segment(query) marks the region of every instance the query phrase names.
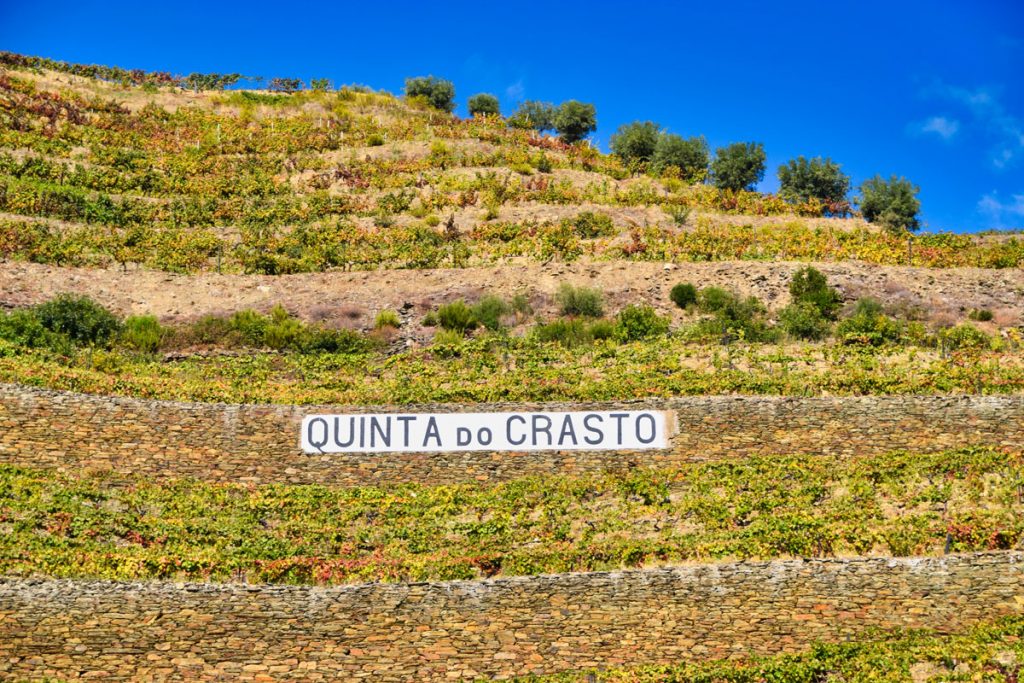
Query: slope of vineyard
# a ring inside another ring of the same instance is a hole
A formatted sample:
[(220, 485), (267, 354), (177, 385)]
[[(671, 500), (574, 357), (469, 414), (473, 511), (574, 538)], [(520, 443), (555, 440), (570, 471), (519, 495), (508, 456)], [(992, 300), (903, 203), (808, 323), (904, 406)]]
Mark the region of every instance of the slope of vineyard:
[[(818, 201), (788, 202), (772, 194), (724, 191), (666, 173), (633, 173), (615, 155), (511, 126), (499, 116), (462, 119), (414, 100), (360, 86), (287, 91), (233, 89), (238, 75), (173, 75), (59, 63), (0, 52), (0, 310), (0, 383), (139, 399), (136, 409), (156, 416), (153, 400), (296, 405), (404, 406), (615, 401), (707, 395), (839, 396), (1024, 393), (1024, 241), (1017, 234), (915, 234), (890, 231)], [(29, 611), (20, 600), (88, 585), (76, 609), (96, 590), (170, 592), (162, 581), (251, 584), (253, 599), (284, 600), (272, 584), (306, 584), (348, 596), (422, 591), (447, 597), (455, 580), (485, 624), (505, 607), (476, 598), (473, 585), (556, 573), (552, 585), (584, 586), (600, 572), (690, 565), (744, 575), (744, 561), (813, 558), (834, 562), (970, 553), (992, 553), (1009, 567), (996, 581), (1009, 598), (992, 607), (992, 618), (1024, 612), (1020, 566), (1012, 560), (1024, 542), (1024, 445), (1013, 436), (978, 444), (965, 424), (963, 444), (881, 455), (745, 454), (730, 461), (444, 485), (386, 482), (379, 485), (229, 484), (83, 469), (55, 443), (33, 467), (0, 440), (0, 601), (0, 632)], [(739, 630), (635, 658), (620, 655), (678, 624), (659, 620), (638, 630), (611, 661), (599, 658), (543, 680), (860, 680), (873, 670), (881, 681), (951, 675), (1013, 682), (1022, 670), (1020, 617), (989, 624), (955, 624), (960, 633), (859, 632), (855, 617), (874, 597), (838, 594), (835, 621), (853, 619), (842, 644), (817, 644), (786, 635), (762, 652), (800, 653), (750, 661)], [(330, 664), (371, 661), (375, 673), (404, 657), (420, 663), (389, 672), (395, 680), (559, 672), (545, 663), (570, 647), (558, 640), (477, 668), (453, 649), (442, 624), (414, 628), (432, 643), (424, 655), (357, 644), (322, 656)], [(111, 653), (76, 663), (31, 634), (9, 634), (0, 674), (74, 677), (92, 666), (102, 676), (121, 666)], [(170, 667), (137, 675), (303, 678), (316, 666), (196, 663), (185, 637), (163, 649)], [(828, 281), (821, 311), (809, 309), (796, 284), (810, 265)], [(393, 605), (354, 599), (359, 625), (386, 623)], [(578, 597), (556, 592), (535, 613), (563, 619)], [(904, 621), (880, 619), (886, 626), (923, 623), (936, 614), (924, 599)], [(338, 647), (345, 625), (312, 623), (323, 644)], [(516, 642), (515, 616), (511, 627), (482, 637), (489, 648)], [(96, 439), (89, 447), (146, 454), (144, 445)], [(797, 597), (793, 630), (822, 616)], [(89, 425), (56, 425), (81, 439), (103, 432), (94, 415)], [(966, 580), (941, 589), (966, 602), (981, 589)], [(16, 431), (14, 403), (0, 403), (0, 424)], [(736, 607), (726, 602), (701, 610), (713, 617)], [(65, 630), (61, 614), (36, 625)], [(142, 625), (155, 639), (162, 613)], [(228, 433), (239, 406), (223, 406)], [(181, 425), (167, 424), (167, 439), (183, 438)], [(192, 629), (191, 611), (171, 616)], [(317, 597), (295, 611), (320, 609)]]

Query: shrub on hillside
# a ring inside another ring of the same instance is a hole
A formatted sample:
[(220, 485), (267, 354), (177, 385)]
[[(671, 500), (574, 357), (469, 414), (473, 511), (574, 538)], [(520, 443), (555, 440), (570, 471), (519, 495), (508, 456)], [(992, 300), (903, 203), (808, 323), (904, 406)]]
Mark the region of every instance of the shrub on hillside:
[(991, 310), (987, 309), (972, 309), (968, 315), (969, 319), (976, 321), (983, 322), (991, 321), (993, 318), (993, 314)]
[(689, 283), (678, 283), (671, 289), (670, 294), (671, 301), (676, 304), (679, 308), (684, 309), (697, 303), (697, 288), (693, 285)]
[(396, 311), (389, 309), (384, 309), (379, 312), (375, 318), (374, 325), (374, 329), (379, 329), (388, 328), (397, 329), (400, 327), (401, 323), (400, 317)]
[(468, 109), (471, 116), (484, 115), (500, 115), (500, 108), (498, 99), (494, 95), (487, 93), (482, 93), (472, 96), (468, 101)]
[(460, 299), (453, 302), (439, 306), (437, 313), (437, 321), (443, 329), (462, 334), (479, 326), (479, 321), (470, 307)]
[(47, 348), (58, 353), (67, 354), (71, 352), (72, 348), (71, 342), (67, 336), (48, 329), (41, 323), (34, 310), (30, 309), (20, 309), (5, 314), (0, 312), (0, 338), (16, 345), (33, 348)]
[(617, 338), (623, 341), (635, 341), (653, 336), (664, 335), (669, 331), (669, 322), (667, 318), (658, 315), (654, 308), (648, 305), (637, 305), (631, 304), (621, 310), (617, 317)]
[(733, 304), (737, 299), (736, 295), (722, 287), (710, 286), (699, 290), (697, 298), (698, 309), (703, 313), (715, 313)]
[(86, 296), (79, 296), (68, 294), (63, 294), (35, 307), (35, 314), (42, 325), (50, 331), (65, 335), (76, 344), (105, 344), (120, 330), (120, 322), (114, 314), (104, 307)]
[(764, 178), (766, 155), (762, 144), (752, 142), (746, 143), (738, 142), (717, 149), (715, 157), (711, 164), (711, 173), (712, 183), (719, 189), (737, 191), (751, 189)]
[(599, 290), (588, 288), (583, 286), (575, 287), (567, 283), (563, 283), (556, 293), (556, 299), (563, 315), (590, 317), (596, 318), (603, 316), (603, 295)]
[(836, 316), (841, 300), (839, 293), (829, 285), (825, 276), (818, 270), (810, 266), (806, 266), (797, 270), (792, 277), (789, 288), (794, 303), (806, 303), (814, 306), (825, 319), (834, 320)]
[(878, 175), (862, 183), (861, 190), (860, 208), (864, 218), (870, 222), (879, 224), (893, 231), (905, 230), (916, 231), (920, 226), (917, 215), (920, 210), (920, 203), (917, 197), (920, 189), (904, 178), (893, 176), (887, 181)]
[(411, 98), (421, 98), (431, 106), (437, 109), (447, 112), (453, 112), (455, 105), (455, 90), (453, 82), (431, 76), (419, 77), (407, 78), (405, 82), (405, 96)]
[(957, 349), (978, 349), (987, 348), (990, 344), (990, 337), (986, 334), (972, 325), (964, 323), (944, 330), (940, 334), (940, 339), (946, 348)]
[(542, 152), (532, 162), (535, 169), (541, 173), (549, 173), (553, 170), (553, 165), (550, 159), (546, 154)]
[(240, 310), (228, 318), (205, 316), (191, 325), (188, 329), (175, 331), (176, 342), (186, 344), (194, 343), (230, 347), (241, 346), (311, 354), (316, 353), (360, 353), (370, 349), (373, 343), (361, 334), (350, 330), (334, 329), (308, 325), (293, 317), (282, 306), (276, 306), (268, 316), (252, 310)]
[(502, 317), (512, 312), (510, 305), (503, 299), (495, 295), (486, 295), (479, 300), (471, 309), (472, 314), (477, 321), (486, 328), (493, 331), (500, 329), (502, 325), (501, 320)]
[(852, 314), (837, 325), (836, 330), (836, 337), (846, 344), (860, 344), (876, 346), (899, 341), (902, 335), (902, 327), (898, 321), (886, 315), (880, 303), (873, 299), (865, 298), (858, 301)]
[(580, 237), (586, 239), (591, 239), (601, 237), (609, 237), (618, 234), (611, 217), (604, 213), (599, 213), (588, 211), (584, 211), (577, 215), (572, 221), (575, 230)]
[(830, 159), (818, 157), (811, 159), (800, 156), (780, 166), (778, 170), (778, 177), (780, 181), (780, 196), (789, 201), (800, 202), (816, 199), (828, 205), (837, 207), (839, 213), (845, 213), (846, 199), (850, 186), (850, 178), (841, 171), (841, 167)]
[(121, 344), (131, 349), (145, 353), (154, 353), (159, 350), (160, 346), (168, 332), (159, 322), (155, 316), (147, 315), (145, 316), (131, 316), (125, 319), (118, 338)]
[(546, 323), (539, 324), (533, 329), (532, 334), (537, 341), (548, 343), (556, 342), (568, 347), (573, 347), (591, 343), (594, 338), (586, 321), (578, 318), (559, 319)]
[(541, 342), (557, 342), (567, 347), (572, 347), (590, 344), (596, 341), (614, 339), (619, 329), (617, 324), (608, 320), (587, 320), (580, 318), (564, 318), (545, 323), (540, 323), (532, 330), (532, 338)]
[(691, 182), (702, 181), (707, 174), (709, 163), (709, 148), (704, 136), (693, 137), (686, 139), (676, 134), (662, 134), (658, 139), (653, 156), (651, 166), (652, 170), (659, 174), (665, 173), (668, 168), (674, 167), (679, 169), (680, 177)]
[(517, 109), (507, 120), (509, 126), (524, 129), (531, 129), (540, 132), (555, 130), (554, 122), (556, 109), (553, 104), (539, 101), (527, 100), (522, 102)]
[(805, 301), (795, 301), (779, 311), (779, 324), (785, 333), (797, 339), (818, 340), (825, 338), (831, 329), (828, 321), (822, 314), (821, 310), (813, 304)]
[(712, 318), (698, 322), (692, 329), (699, 336), (717, 335), (730, 336), (741, 336), (748, 341), (772, 341), (778, 336), (768, 324), (765, 318), (767, 311), (762, 303), (755, 297), (743, 298), (733, 292), (717, 287), (707, 287), (698, 291), (697, 306), (702, 313), (712, 314)]
[(564, 142), (571, 144), (584, 139), (597, 128), (596, 111), (593, 104), (580, 102), (575, 100), (570, 100), (561, 104), (554, 113), (552, 122), (556, 131)]
[(633, 164), (652, 161), (660, 135), (660, 128), (656, 123), (649, 121), (635, 121), (621, 126), (616, 133), (611, 136), (609, 144), (612, 152), (618, 156), (627, 164)]

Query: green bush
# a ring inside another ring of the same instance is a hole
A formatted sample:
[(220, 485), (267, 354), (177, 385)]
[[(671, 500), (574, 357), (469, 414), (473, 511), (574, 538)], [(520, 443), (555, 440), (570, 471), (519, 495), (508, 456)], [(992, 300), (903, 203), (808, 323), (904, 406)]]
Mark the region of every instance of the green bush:
[(297, 344), (293, 349), (302, 353), (329, 353), (333, 354), (346, 353), (361, 353), (369, 350), (372, 345), (369, 339), (352, 330), (305, 326), (302, 332), (297, 339)]
[(67, 336), (48, 329), (41, 323), (34, 310), (30, 309), (19, 309), (6, 314), (0, 313), (0, 339), (22, 346), (32, 348), (47, 348), (59, 353), (66, 354), (72, 352), (72, 343)]
[(462, 299), (440, 306), (437, 312), (437, 318), (440, 325), (443, 329), (462, 334), (479, 326), (479, 322), (471, 308)]
[(385, 143), (385, 138), (380, 134), (375, 133), (371, 134), (367, 137), (367, 146), (373, 147), (378, 146), (383, 146)]
[(399, 315), (396, 311), (389, 309), (384, 309), (379, 312), (375, 318), (374, 327), (376, 329), (381, 329), (386, 327), (395, 329), (399, 328), (401, 323)]
[(550, 159), (546, 154), (542, 152), (533, 160), (533, 165), (536, 170), (541, 173), (549, 173), (553, 170), (553, 165)]
[(986, 334), (972, 325), (968, 324), (961, 324), (943, 331), (940, 334), (940, 339), (947, 348), (956, 349), (976, 349), (987, 348), (990, 344), (990, 337)]
[(709, 160), (709, 147), (703, 136), (686, 139), (674, 134), (662, 134), (657, 141), (651, 165), (652, 170), (659, 174), (663, 173), (670, 167), (675, 167), (679, 169), (681, 177), (691, 182), (696, 182), (704, 179), (708, 172)]
[(451, 113), (455, 107), (455, 89), (452, 82), (432, 76), (422, 77), (407, 78), (405, 82), (405, 96), (411, 98), (422, 98), (434, 108)]
[(658, 315), (654, 308), (648, 305), (635, 305), (631, 304), (621, 310), (617, 317), (617, 337), (623, 341), (634, 341), (653, 336), (664, 335), (669, 331), (669, 322), (667, 318)]
[(63, 294), (35, 307), (35, 315), (46, 329), (66, 336), (75, 343), (105, 345), (120, 330), (120, 322), (114, 314), (104, 307), (86, 296), (79, 296), (68, 294)]
[(473, 96), (468, 100), (468, 110), (471, 116), (484, 115), (500, 115), (500, 107), (498, 99), (494, 95), (487, 93), (481, 93)]
[(789, 201), (801, 202), (816, 199), (830, 205), (837, 205), (839, 213), (846, 213), (840, 205), (845, 205), (850, 186), (850, 178), (842, 172), (839, 165), (826, 158), (817, 157), (809, 160), (801, 156), (779, 167), (778, 176), (780, 183), (780, 196)]
[(844, 343), (878, 346), (899, 341), (902, 336), (902, 327), (899, 322), (885, 314), (880, 303), (870, 298), (858, 300), (852, 315), (839, 323), (836, 328), (836, 336)]
[(588, 321), (580, 318), (557, 319), (548, 323), (540, 323), (533, 330), (532, 335), (535, 340), (542, 342), (557, 342), (567, 347), (586, 345), (599, 340), (607, 340), (615, 338), (619, 329), (616, 323), (608, 320), (596, 320)]
[(692, 207), (688, 206), (669, 205), (661, 207), (673, 220), (677, 226), (682, 227), (687, 224), (692, 213)]
[(854, 308), (849, 317), (875, 317), (886, 314), (883, 305), (875, 299), (869, 297), (865, 297), (855, 301)]
[(614, 236), (619, 233), (613, 222), (611, 217), (603, 213), (597, 213), (589, 211), (584, 211), (579, 214), (571, 221), (577, 233), (581, 238), (588, 239)]
[[(179, 342), (206, 344), (229, 347), (237, 346), (259, 348), (266, 347), (280, 351), (292, 351), (305, 354), (322, 353), (362, 353), (372, 348), (372, 341), (358, 332), (342, 329), (337, 330), (308, 325), (293, 317), (281, 306), (276, 306), (268, 317), (250, 309), (239, 311), (228, 318), (205, 316), (185, 330), (174, 332)], [(169, 330), (164, 332), (169, 337)]]
[(553, 104), (539, 101), (527, 100), (522, 102), (518, 108), (508, 119), (508, 126), (524, 129), (531, 129), (541, 132), (555, 130), (555, 115), (556, 109)]
[(502, 327), (501, 318), (511, 312), (511, 308), (505, 300), (495, 295), (486, 295), (479, 300), (471, 309), (471, 314), (475, 320), (486, 328), (493, 331), (500, 329)]
[(442, 329), (435, 334), (432, 341), (432, 349), (435, 354), (442, 358), (459, 356), (465, 339), (463, 334), (454, 330)]
[(538, 324), (533, 330), (533, 337), (538, 341), (547, 343), (557, 342), (567, 347), (574, 347), (589, 344), (594, 340), (589, 326), (584, 320), (577, 318), (572, 319), (560, 319), (547, 323)]
[(264, 344), (268, 347), (277, 351), (294, 350), (308, 351), (307, 336), (302, 322), (293, 318), (286, 317), (279, 320), (272, 320), (266, 327), (264, 333)]
[(520, 293), (512, 297), (510, 304), (512, 312), (520, 316), (528, 316), (534, 312), (527, 295)]
[(245, 339), (238, 332), (229, 319), (207, 314), (201, 317), (184, 330), (177, 330), (175, 336), (178, 342), (189, 344), (202, 344), (206, 345), (221, 344), (228, 346), (233, 346), (245, 343)]
[(720, 189), (736, 191), (751, 189), (764, 178), (766, 155), (762, 144), (753, 142), (747, 143), (738, 142), (717, 149), (715, 157), (711, 164), (711, 176), (714, 186)]
[(590, 322), (589, 331), (595, 341), (612, 339), (616, 336), (617, 326), (614, 322), (608, 320), (601, 319)]
[(809, 340), (819, 340), (825, 338), (830, 330), (830, 324), (818, 307), (811, 303), (804, 301), (796, 301), (783, 308), (779, 313), (779, 324), (784, 332), (794, 338)]
[(765, 318), (767, 311), (762, 303), (755, 297), (742, 298), (730, 291), (717, 287), (708, 287), (700, 289), (697, 296), (697, 307), (701, 312), (714, 314), (712, 319), (700, 321), (692, 329), (698, 336), (721, 335), (741, 335), (748, 341), (773, 341), (778, 334), (769, 326)]
[(670, 298), (672, 302), (676, 304), (679, 308), (684, 309), (697, 303), (697, 288), (693, 285), (689, 283), (678, 283), (670, 290)]
[(697, 305), (699, 310), (703, 313), (715, 313), (724, 309), (728, 306), (733, 304), (737, 299), (736, 295), (723, 288), (713, 286), (700, 289), (697, 298)]
[(571, 100), (561, 104), (555, 112), (552, 122), (556, 130), (563, 141), (571, 144), (582, 140), (588, 135), (596, 130), (597, 126), (595, 108), (593, 104)]
[[(237, 332), (247, 345), (262, 346), (265, 342), (266, 329), (270, 321), (264, 316), (253, 310), (242, 310), (235, 313), (230, 317), (228, 329)], [(213, 321), (207, 321), (211, 332), (216, 333), (217, 327)]]
[(621, 126), (616, 133), (612, 135), (609, 142), (611, 151), (618, 156), (627, 164), (652, 161), (661, 134), (659, 125), (650, 121), (635, 121)]
[(582, 286), (576, 287), (564, 282), (556, 293), (556, 300), (563, 315), (590, 317), (597, 318), (603, 315), (603, 294), (598, 290)]
[(917, 215), (920, 210), (920, 203), (917, 197), (920, 189), (902, 177), (893, 176), (887, 181), (879, 176), (864, 181), (860, 188), (860, 208), (864, 218), (870, 222), (882, 225), (891, 230), (898, 230), (917, 231), (920, 227)]
[(125, 319), (119, 335), (119, 342), (126, 347), (145, 353), (155, 353), (159, 348), (167, 332), (159, 322), (155, 316), (148, 315), (144, 316), (131, 316)]
[(991, 310), (987, 309), (972, 309), (968, 315), (969, 319), (976, 321), (983, 322), (991, 321), (993, 318), (993, 314)]
[(824, 274), (811, 266), (806, 266), (797, 270), (792, 277), (789, 288), (794, 303), (807, 303), (815, 307), (824, 319), (835, 320), (841, 300), (839, 293), (829, 285)]

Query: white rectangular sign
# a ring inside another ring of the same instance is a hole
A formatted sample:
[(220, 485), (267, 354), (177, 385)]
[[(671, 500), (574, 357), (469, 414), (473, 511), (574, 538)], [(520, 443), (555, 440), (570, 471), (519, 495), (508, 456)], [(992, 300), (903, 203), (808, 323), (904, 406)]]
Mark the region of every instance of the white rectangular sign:
[(305, 453), (346, 453), (580, 450), (631, 450), (668, 448), (669, 423), (663, 411), (580, 411), (576, 412), (532, 412), (311, 415), (304, 418), (301, 429), (301, 447)]

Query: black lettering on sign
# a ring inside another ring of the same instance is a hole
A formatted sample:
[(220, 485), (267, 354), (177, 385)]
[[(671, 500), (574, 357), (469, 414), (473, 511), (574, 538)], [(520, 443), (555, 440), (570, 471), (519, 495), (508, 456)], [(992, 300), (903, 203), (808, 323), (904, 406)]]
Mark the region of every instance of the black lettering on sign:
[(561, 446), (565, 445), (565, 440), (567, 436), (571, 439), (572, 446), (578, 445), (575, 430), (572, 423), (571, 415), (567, 414), (564, 417), (561, 430), (559, 436), (558, 445)]
[[(552, 438), (550, 430), (552, 425), (551, 419), (545, 415), (532, 415), (532, 446), (539, 446), (537, 437), (540, 432), (547, 436), (547, 441), (546, 446), (552, 446)], [(540, 422), (544, 423), (543, 427), (538, 426)]]
[(492, 441), (493, 437), (492, 430), (486, 427), (482, 427), (479, 431), (477, 437), (479, 444), (484, 446), (489, 445)]
[(442, 447), (441, 440), (436, 418), (432, 416), (429, 419), (426, 430), (422, 447), (426, 448), (431, 438), (436, 440), (438, 449)]
[(593, 420), (599, 423), (603, 423), (603, 416), (591, 414), (586, 416), (583, 421), (585, 429), (590, 433), (595, 435), (595, 439), (588, 436), (584, 436), (584, 441), (589, 445), (597, 445), (603, 442), (603, 432), (589, 423)]
[(339, 438), (341, 432), (340, 425), (341, 418), (336, 417), (334, 419), (334, 442), (337, 447), (342, 448), (348, 448), (353, 444), (355, 437), (355, 416), (349, 418), (349, 436), (348, 441), (342, 442)]
[[(307, 439), (309, 444), (323, 453), (323, 447), (327, 444), (329, 439), (328, 434), (329, 429), (328, 424), (323, 418), (316, 418), (309, 421), (307, 428)], [(318, 424), (322, 427), (322, 439), (314, 439), (314, 425)]]
[(456, 442), (457, 446), (466, 446), (470, 444), (472, 440), (472, 433), (470, 429), (463, 427), (458, 427), (456, 431)]
[[(654, 442), (656, 435), (656, 422), (654, 416), (649, 413), (642, 413), (636, 418), (635, 429), (636, 439), (643, 444), (648, 444)], [(641, 432), (641, 422), (648, 421), (650, 425), (649, 436), (645, 439)]]
[(381, 427), (378, 417), (371, 417), (371, 430), (370, 443), (371, 447), (376, 447), (376, 435), (379, 434), (382, 442), (385, 447), (391, 448), (391, 416), (385, 417), (386, 431)]
[(409, 422), (415, 420), (416, 416), (397, 416), (397, 420), (403, 423), (403, 448), (409, 448), (410, 446)]
[(525, 427), (527, 421), (522, 415), (511, 415), (506, 422), (506, 439), (510, 445), (518, 446), (523, 444), (526, 440), (526, 436), (523, 432), (523, 436), (517, 440), (512, 437), (512, 429), (513, 421), (519, 422)]
[(623, 441), (623, 434), (622, 421), (628, 417), (628, 413), (611, 413), (610, 417), (616, 421), (617, 425), (617, 438), (616, 445), (622, 446)]

